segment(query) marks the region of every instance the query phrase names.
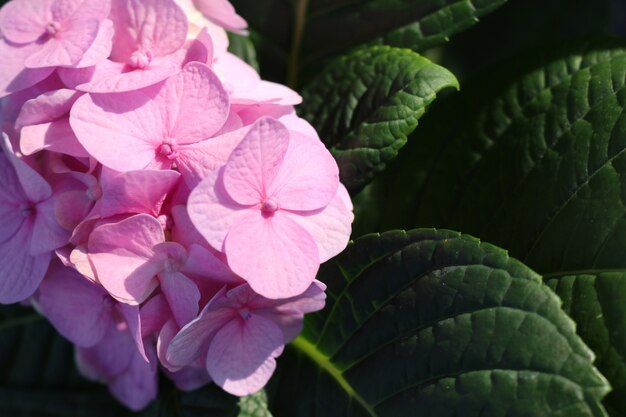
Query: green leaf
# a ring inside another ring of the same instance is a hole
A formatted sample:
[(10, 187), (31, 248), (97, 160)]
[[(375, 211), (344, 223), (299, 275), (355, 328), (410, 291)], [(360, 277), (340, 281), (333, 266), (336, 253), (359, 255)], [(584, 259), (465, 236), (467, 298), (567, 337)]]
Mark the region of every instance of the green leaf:
[(563, 308), (577, 322), (577, 331), (586, 342), (594, 351), (598, 352), (597, 367), (605, 370), (605, 375), (612, 381), (613, 391), (606, 399), (609, 411), (614, 410), (616, 416), (623, 415), (626, 408), (626, 398), (624, 394), (626, 390), (626, 364), (623, 359), (626, 351), (626, 285), (626, 269), (619, 272), (590, 271), (581, 271), (576, 275), (555, 275), (547, 277), (547, 283), (563, 300)]
[(257, 60), (255, 47), (250, 37), (231, 33), (232, 32), (228, 32), (229, 44), (229, 51), (243, 60), (250, 65), (256, 70), (259, 71), (259, 65)]
[[(276, 81), (283, 81), (284, 70), (287, 65), (288, 55), (294, 55), (290, 71), (315, 71), (324, 59), (344, 52), (356, 46), (374, 41), (401, 47), (410, 47), (417, 51), (422, 51), (447, 41), (449, 37), (474, 25), (479, 18), (504, 4), (506, 0), (312, 0), (266, 0), (262, 2), (255, 0), (233, 0), (233, 4), (266, 45), (270, 44), (285, 51), (283, 62), (264, 58), (265, 49), (259, 51), (262, 63), (261, 67)], [(271, 57), (280, 56), (270, 47)]]
[(30, 309), (14, 306), (0, 306), (0, 415), (14, 417), (203, 417), (235, 417), (238, 411), (237, 400), (214, 385), (191, 392), (179, 392), (165, 380), (161, 385), (159, 398), (140, 413), (133, 413), (115, 401), (104, 386), (84, 380), (78, 373), (74, 364), (73, 347), (59, 335), (43, 318)]
[(606, 381), (592, 365), (593, 355), (575, 333), (574, 324), (560, 308), (560, 300), (542, 281), (538, 275), (497, 247), (451, 231), (415, 230), (408, 232), (397, 231), (363, 237), (354, 243), (341, 255), (323, 266), (318, 277), (328, 284), (328, 301), (325, 310), (307, 317), (304, 332), (289, 348), (279, 363), (273, 411), (277, 416), (303, 417), (364, 416), (538, 416), (606, 416), (600, 402), (608, 388)]
[(239, 403), (240, 411), (238, 417), (272, 417), (272, 416), (268, 408), (268, 399), (265, 390), (262, 390), (257, 393), (241, 398)]
[(459, 87), (452, 73), (409, 50), (380, 46), (361, 48), (347, 56), (339, 58), (331, 64), (315, 79), (304, 88), (300, 115), (309, 120), (316, 128), (320, 136), (337, 160), (342, 181), (350, 191), (357, 191), (369, 182), (377, 172), (383, 170), (387, 162), (396, 156), (399, 149), (407, 142), (407, 136), (416, 128), (418, 121), (440, 90), (449, 87)]
[[(594, 285), (608, 286), (609, 279), (597, 273), (607, 272), (616, 289), (624, 285), (626, 265), (626, 61), (626, 48), (621, 44), (593, 44), (560, 53), (561, 57), (535, 68), (502, 89), (491, 87), (505, 70), (491, 73), (490, 83), (482, 83), (467, 89), (431, 115), (425, 128), (416, 132), (424, 140), (402, 153), (387, 176), (364, 193), (358, 208), (369, 212), (369, 225), (359, 225), (360, 230), (394, 227), (396, 222), (405, 226), (423, 225), (461, 229), (506, 248), (515, 256), (551, 280), (553, 285), (560, 288), (553, 280), (574, 275), (597, 275)], [(604, 321), (596, 318), (600, 312), (615, 311), (613, 306), (626, 304), (626, 291), (613, 291), (610, 299), (588, 292), (572, 301), (571, 313), (581, 325), (581, 334), (598, 355), (598, 367), (615, 387), (606, 404), (626, 415), (626, 345), (621, 339), (626, 332), (626, 323), (614, 313), (606, 319), (611, 322), (610, 336), (599, 337), (607, 332)], [(380, 207), (380, 217), (373, 214)]]

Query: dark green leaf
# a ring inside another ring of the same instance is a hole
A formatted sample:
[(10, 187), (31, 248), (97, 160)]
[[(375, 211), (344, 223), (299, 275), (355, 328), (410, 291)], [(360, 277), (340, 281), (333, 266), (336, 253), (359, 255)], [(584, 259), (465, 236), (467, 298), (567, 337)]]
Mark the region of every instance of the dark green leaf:
[[(474, 25), (480, 17), (500, 7), (507, 0), (310, 0), (268, 0), (261, 2), (257, 0), (232, 0), (238, 12), (247, 19), (251, 27), (269, 48), (259, 48), (262, 69), (275, 81), (283, 81), (289, 54), (298, 54), (293, 71), (300, 69), (310, 72), (318, 68), (323, 59), (348, 50), (363, 43), (374, 41), (421, 51), (446, 41), (454, 34)], [(305, 7), (304, 20), (297, 21), (299, 7)], [(285, 60), (277, 60), (276, 48), (284, 50)], [(273, 59), (265, 58), (265, 52), (269, 52)], [(297, 33), (301, 33), (301, 42), (297, 41)], [(302, 66), (298, 61), (300, 57)]]
[(15, 417), (200, 417), (235, 417), (238, 411), (237, 400), (214, 385), (190, 393), (181, 393), (165, 382), (161, 385), (159, 398), (140, 413), (134, 413), (126, 409), (115, 401), (104, 386), (86, 381), (79, 376), (74, 364), (73, 346), (58, 335), (45, 319), (30, 309), (14, 306), (0, 306), (0, 416)]
[(312, 123), (337, 160), (342, 181), (350, 191), (357, 191), (370, 181), (376, 172), (383, 170), (386, 163), (397, 155), (399, 149), (406, 143), (407, 137), (417, 126), (418, 121), (439, 91), (447, 87), (459, 87), (456, 79), (450, 72), (409, 50), (380, 46), (374, 46), (360, 49), (335, 61), (303, 90), (303, 104), (300, 108), (300, 114)]
[[(551, 280), (574, 275), (597, 275), (596, 271), (608, 272), (607, 276), (579, 277), (575, 288), (587, 291), (572, 300), (570, 310), (581, 326), (581, 334), (598, 355), (598, 367), (614, 385), (615, 391), (607, 399), (607, 404), (626, 415), (626, 345), (621, 339), (626, 333), (626, 324), (614, 306), (626, 304), (626, 291), (616, 291), (625, 284), (626, 251), (626, 48), (614, 45), (588, 45), (529, 72), (497, 93), (490, 92), (489, 82), (467, 89), (429, 117), (430, 124), (417, 132), (424, 140), (402, 153), (394, 170), (363, 194), (359, 209), (370, 212), (369, 219), (380, 228), (394, 227), (395, 224), (458, 228), (498, 244)], [(607, 325), (596, 317), (602, 312), (607, 315)], [(382, 206), (379, 217), (373, 215), (379, 202)], [(498, 73), (493, 73), (490, 84), (497, 84)], [(602, 282), (604, 296), (595, 295)]]
[(574, 324), (560, 308), (560, 300), (542, 281), (539, 276), (499, 248), (451, 231), (417, 230), (409, 232), (391, 232), (363, 237), (350, 246), (343, 254), (323, 266), (318, 276), (328, 284), (328, 302), (325, 310), (307, 317), (304, 333), (292, 344), (279, 364), (273, 410), (276, 416), (304, 417), (315, 416), (491, 416), (566, 417), (606, 415), (600, 403), (609, 386), (592, 365), (593, 355), (575, 333)]

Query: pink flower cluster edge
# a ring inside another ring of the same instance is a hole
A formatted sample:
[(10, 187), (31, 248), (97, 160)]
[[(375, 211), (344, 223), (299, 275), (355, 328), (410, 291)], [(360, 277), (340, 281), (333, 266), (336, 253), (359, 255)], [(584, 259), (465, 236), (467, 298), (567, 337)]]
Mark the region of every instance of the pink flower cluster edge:
[(339, 181), (337, 165), (312, 127), (293, 111), (302, 98), (287, 87), (262, 80), (252, 67), (228, 52), (227, 30), (245, 34), (246, 24), (227, 0), (12, 0), (0, 9), (0, 126), (2, 133), (0, 164), (0, 303), (30, 303), (51, 321), (61, 334), (75, 344), (78, 368), (87, 378), (107, 384), (114, 397), (132, 409), (140, 410), (156, 397), (159, 370), (183, 390), (193, 390), (212, 381), (233, 395), (245, 396), (261, 389), (270, 378), (285, 344), (294, 339), (302, 328), (304, 314), (322, 309), (325, 301), (325, 286), (314, 279), (320, 264), (342, 251), (348, 243), (353, 217), (350, 196)]

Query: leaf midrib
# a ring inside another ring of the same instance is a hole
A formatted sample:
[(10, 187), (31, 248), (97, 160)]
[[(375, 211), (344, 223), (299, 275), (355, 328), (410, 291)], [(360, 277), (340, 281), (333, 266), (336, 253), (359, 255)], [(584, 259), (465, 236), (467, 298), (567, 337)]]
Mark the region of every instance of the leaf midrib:
[(316, 346), (302, 336), (298, 336), (290, 345), (291, 346), (299, 351), (328, 373), (354, 401), (360, 405), (370, 416), (377, 417), (377, 415), (373, 408), (362, 398), (345, 378), (340, 370), (330, 361), (328, 357), (318, 350)]

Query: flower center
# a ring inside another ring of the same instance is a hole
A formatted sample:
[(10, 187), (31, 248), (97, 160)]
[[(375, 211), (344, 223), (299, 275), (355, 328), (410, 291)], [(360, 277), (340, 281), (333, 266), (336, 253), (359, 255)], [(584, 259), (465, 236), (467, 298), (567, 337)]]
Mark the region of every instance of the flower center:
[(274, 213), (278, 210), (278, 204), (275, 199), (269, 198), (262, 202), (261, 209), (262, 213), (266, 215), (270, 215)]
[(243, 320), (247, 321), (248, 320), (251, 318), (251, 314), (248, 308), (243, 308), (239, 310), (239, 314)]
[(164, 142), (159, 146), (158, 153), (162, 156), (172, 159), (176, 156), (174, 145), (175, 144)]
[(87, 198), (93, 201), (97, 200), (102, 196), (102, 192), (101, 187), (97, 184), (87, 189), (86, 194)]
[(52, 21), (45, 26), (46, 33), (50, 36), (53, 37), (59, 32), (61, 27), (59, 23), (55, 21)]
[(23, 217), (28, 217), (35, 213), (35, 206), (32, 204), (28, 203), (24, 203), (19, 206), (20, 213), (21, 213)]
[(148, 67), (151, 62), (153, 57), (151, 52), (146, 52), (136, 51), (129, 57), (128, 65), (134, 68), (140, 69), (144, 69)]

